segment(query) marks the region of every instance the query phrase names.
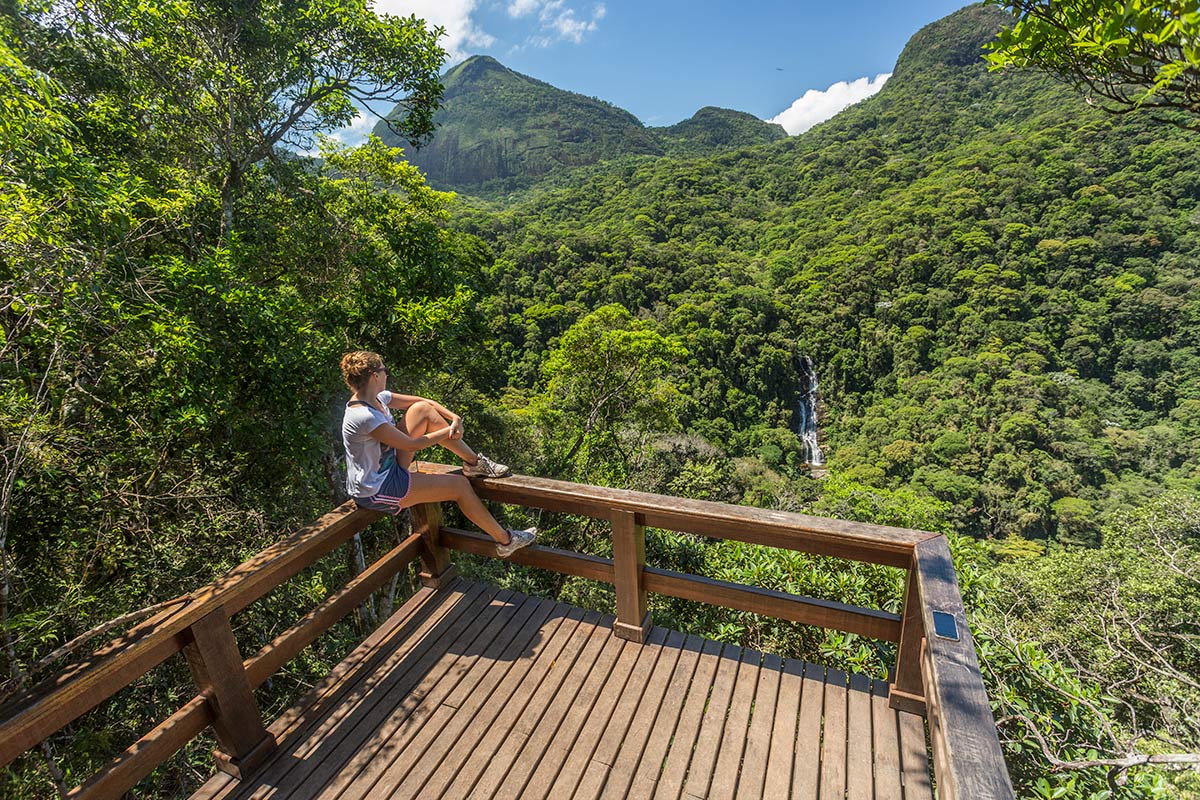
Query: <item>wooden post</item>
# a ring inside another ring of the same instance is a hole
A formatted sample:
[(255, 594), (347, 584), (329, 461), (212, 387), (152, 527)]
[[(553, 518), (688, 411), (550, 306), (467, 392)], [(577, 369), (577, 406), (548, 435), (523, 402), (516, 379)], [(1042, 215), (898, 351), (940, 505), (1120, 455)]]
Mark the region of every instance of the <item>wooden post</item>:
[[(939, 798), (951, 800), (1011, 800), (1015, 796), (996, 729), (996, 723), (985, 688), (972, 635), (967, 621), (948, 543), (943, 535), (920, 542), (914, 549), (914, 564), (921, 597), (925, 633), (922, 675)], [(939, 632), (936, 615), (945, 615), (946, 628)]]
[(617, 608), (617, 618), (613, 626), (614, 634), (621, 638), (640, 643), (645, 641), (651, 626), (644, 581), (645, 553), (645, 526), (639, 523), (634, 512), (614, 509), (611, 513), (613, 536), (613, 569)]
[(924, 619), (915, 558), (909, 570), (901, 626), (901, 634), (896, 662), (889, 691), (889, 705), (894, 709), (924, 715), (926, 710), (921, 667), (922, 646), (924, 639)]
[[(947, 760), (949, 752), (946, 741), (942, 714), (936, 688), (929, 680), (925, 692), (930, 748), (933, 758), (934, 775), (937, 782), (938, 800), (955, 800), (955, 787), (951, 767)], [(932, 654), (927, 639), (922, 641), (921, 654), (921, 662), (926, 668), (923, 675), (933, 676)]]
[(189, 631), (193, 641), (183, 649), (197, 687), (208, 697), (213, 707), (213, 727), (219, 746), (214, 755), (218, 769), (239, 779), (246, 777), (265, 761), (275, 748), (275, 739), (266, 729), (243, 666), (243, 662), (223, 605), (191, 625)]
[(423, 544), (420, 556), (422, 567), (419, 577), (424, 586), (436, 589), (443, 588), (457, 573), (457, 568), (451, 563), (449, 550), (440, 543), (440, 533), (442, 525), (442, 511), (439, 503), (426, 503), (412, 507), (413, 532), (421, 535)]

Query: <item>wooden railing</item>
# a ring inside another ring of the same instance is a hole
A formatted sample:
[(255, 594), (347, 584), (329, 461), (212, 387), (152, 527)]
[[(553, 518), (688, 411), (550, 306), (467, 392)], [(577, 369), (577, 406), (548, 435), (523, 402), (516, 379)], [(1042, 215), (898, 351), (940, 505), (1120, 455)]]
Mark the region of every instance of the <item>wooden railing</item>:
[[(517, 551), (511, 561), (614, 585), (617, 608), (614, 635), (641, 643), (651, 626), (646, 594), (658, 593), (899, 643), (890, 694), (894, 708), (928, 715), (938, 796), (946, 800), (1006, 800), (1014, 796), (1000, 748), (945, 537), (924, 532), (521, 476), (473, 482), (484, 499), (608, 520), (613, 531), (613, 559), (536, 546)], [(241, 659), (229, 619), (380, 517), (347, 503), (231, 571), (219, 581), (185, 597), (87, 659), (0, 709), (0, 767), (5, 765), (177, 653), (184, 653), (199, 691), (189, 702), (123, 752), (112, 764), (69, 794), (74, 798), (114, 798), (123, 794), (210, 725), (217, 737), (216, 767), (238, 778), (254, 771), (275, 748), (253, 697), (253, 690), (414, 559), (422, 559), (421, 582), (437, 589), (455, 574), (449, 549), (495, 557), (495, 544), (481, 534), (445, 527), (437, 504), (415, 507), (413, 534), (252, 657)], [(669, 571), (645, 564), (645, 530), (647, 526), (907, 569), (907, 591), (902, 615)], [(439, 465), (421, 464), (425, 472), (451, 471)]]
[(414, 526), (414, 533), (250, 658), (242, 660), (229, 619), (380, 518), (347, 502), (314, 523), (244, 562), (215, 583), (183, 597), (78, 664), (0, 707), (0, 768), (100, 704), (177, 653), (183, 652), (199, 692), (168, 718), (149, 731), (98, 774), (68, 793), (69, 798), (118, 798), (211, 725), (219, 746), (214, 753), (217, 768), (238, 778), (251, 772), (271, 754), (276, 743), (265, 727), (252, 691), (418, 556), (425, 560), (424, 580), (434, 564), (428, 525)]
[[(610, 583), (615, 586), (617, 611), (616, 635), (641, 642), (651, 625), (645, 595), (654, 592), (900, 643), (889, 694), (893, 708), (928, 716), (938, 795), (941, 800), (1007, 800), (1014, 797), (966, 617), (946, 538), (940, 534), (528, 477), (475, 481), (476, 492), (488, 500), (610, 520), (614, 554), (612, 560), (540, 547), (517, 551), (511, 558), (515, 562)], [(909, 572), (902, 615), (668, 571), (645, 564), (645, 527), (652, 527), (902, 568)], [(438, 538), (443, 546), (483, 555), (492, 555), (492, 547), (483, 535), (443, 528)]]

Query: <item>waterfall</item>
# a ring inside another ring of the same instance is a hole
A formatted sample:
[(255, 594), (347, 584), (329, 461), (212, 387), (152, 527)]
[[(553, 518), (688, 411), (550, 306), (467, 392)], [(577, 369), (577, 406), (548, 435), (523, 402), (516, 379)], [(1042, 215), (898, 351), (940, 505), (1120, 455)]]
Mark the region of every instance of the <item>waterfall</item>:
[(809, 356), (802, 356), (801, 395), (799, 409), (799, 421), (797, 432), (801, 439), (803, 462), (814, 467), (821, 467), (826, 463), (818, 442), (818, 417), (817, 412), (818, 390), (818, 380), (814, 365)]

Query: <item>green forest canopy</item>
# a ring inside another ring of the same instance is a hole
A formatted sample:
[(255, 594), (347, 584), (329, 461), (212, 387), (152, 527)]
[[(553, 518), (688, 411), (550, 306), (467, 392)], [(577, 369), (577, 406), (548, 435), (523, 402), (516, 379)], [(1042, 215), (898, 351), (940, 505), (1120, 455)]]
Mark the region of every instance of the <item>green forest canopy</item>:
[[(973, 7), (916, 33), (883, 92), (803, 136), (702, 157), (634, 156), (555, 175), (503, 206), (438, 193), (378, 140), (351, 150), (325, 142), (320, 162), (278, 149), (248, 164), (231, 194), (226, 170), (179, 120), (191, 114), (214, 126), (229, 118), (158, 91), (95, 19), (103, 11), (124, 31), (135, 6), (88, 7), (79, 19), (24, 5), (6, 10), (0, 32), (0, 210), (2, 446), (3, 658), (7, 686), (35, 676), (39, 658), (96, 623), (196, 587), (339, 500), (337, 356), (353, 346), (380, 350), (411, 387), (466, 411), (474, 440), (527, 472), (949, 532), (1016, 785), (1030, 797), (1106, 797), (1109, 761), (1135, 747), (1150, 752), (1197, 750), (1196, 623), (1200, 606), (1198, 311), (1195, 223), (1200, 151), (1186, 134), (1137, 117), (1105, 117), (1053, 82), (1027, 73), (991, 74), (978, 55), (1004, 17)], [(791, 592), (896, 610), (903, 587), (891, 572), (654, 532), (649, 547), (657, 564)], [(658, 599), (653, 613), (662, 624), (879, 675), (895, 656), (886, 644)], [(164, 673), (96, 714), (87, 733), (67, 730), (51, 743), (68, 783), (78, 781), (162, 716), (185, 675)], [(412, 77), (429, 112), (442, 55), (413, 21), (378, 22), (364, 7), (335, 4), (327, 15), (404, 42), (384, 67)], [(329, 558), (248, 614), (238, 633), (246, 649), (337, 585), (351, 566)], [(807, 475), (795, 431), (801, 358), (818, 365), (829, 479)], [(592, 584), (467, 563), (493, 582), (603, 608), (612, 598)], [(260, 699), (276, 711), (356, 638), (348, 627), (312, 649)], [(202, 743), (143, 785), (145, 797), (179, 793), (206, 764)], [(43, 797), (54, 777), (33, 753), (3, 778), (13, 797)], [(1196, 791), (1186, 776), (1134, 770), (1119, 796)], [(604, 549), (602, 533), (568, 518), (547, 520), (547, 541), (579, 549)], [(215, 25), (224, 6), (175, 8)], [(1096, 638), (1097, 630), (1131, 630), (1148, 641)], [(317, 130), (340, 120), (337, 103), (313, 118)], [(1145, 565), (1165, 560), (1177, 570), (1169, 583)], [(368, 535), (365, 547), (385, 546), (387, 529)]]

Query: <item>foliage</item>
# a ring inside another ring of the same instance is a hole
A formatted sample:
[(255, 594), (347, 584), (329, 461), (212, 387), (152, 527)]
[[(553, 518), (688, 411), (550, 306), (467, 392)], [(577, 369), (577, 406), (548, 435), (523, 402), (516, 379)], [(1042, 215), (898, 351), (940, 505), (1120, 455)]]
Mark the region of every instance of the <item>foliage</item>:
[(685, 399), (677, 416), (685, 431), (718, 444), (734, 458), (767, 456), (782, 473), (799, 474), (797, 428), (804, 356), (813, 358), (820, 381), (822, 443), (834, 473), (878, 487), (907, 488), (948, 502), (956, 531), (986, 537), (1018, 536), (1070, 543), (1094, 543), (1106, 514), (1146, 499), (1166, 486), (1197, 487), (1200, 480), (1194, 408), (1200, 391), (1200, 280), (1194, 268), (1200, 253), (1193, 221), (1200, 192), (1200, 151), (1187, 135), (1144, 119), (1112, 118), (1087, 108), (1067, 90), (1035, 75), (989, 73), (979, 53), (1005, 18), (997, 10), (973, 6), (917, 33), (883, 91), (801, 137), (698, 159), (629, 158), (601, 165), (511, 199), (505, 208), (464, 208), (456, 219), (495, 247), (496, 296), (485, 301), (513, 387), (537, 382), (552, 341), (593, 308), (615, 302), (678, 338), (689, 353), (678, 386)]
[(669, 379), (677, 361), (687, 353), (674, 338), (661, 336), (649, 322), (636, 320), (621, 306), (602, 306), (570, 327), (546, 359), (543, 372), (545, 390), (530, 401), (528, 412), (547, 451), (545, 460), (552, 474), (569, 475), (594, 482), (607, 476), (602, 470), (629, 461), (626, 440), (638, 431), (666, 431), (672, 427), (679, 394)]
[(101, 123), (120, 128), (119, 114), (128, 114), (135, 120), (155, 119), (162, 140), (185, 152), (193, 170), (209, 173), (223, 200), (222, 230), (228, 237), (233, 231), (233, 207), (248, 171), (283, 145), (308, 150), (313, 133), (338, 128), (355, 118), (355, 104), (382, 100), (400, 104), (391, 124), (398, 135), (419, 142), (432, 130), (432, 115), (441, 91), (436, 72), (445, 55), (421, 20), (376, 16), (362, 0), (311, 0), (305, 3), (155, 2), (105, 0), (63, 4), (35, 1), (20, 8), (26, 21), (17, 29), (36, 66), (44, 71), (71, 74), (79, 91), (72, 99), (81, 108), (92, 105), (91, 116), (110, 116)]
[[(1200, 739), (1200, 646), (1200, 504), (1192, 494), (1166, 493), (1143, 507), (1120, 514), (1106, 528), (1099, 548), (1072, 550), (1041, 559), (1004, 561), (994, 573), (997, 591), (994, 621), (994, 646), (1006, 650), (1007, 665), (995, 676), (1004, 727), (1034, 755), (1047, 751), (1060, 762), (1096, 762), (1118, 776), (1141, 765), (1138, 756), (1194, 750)], [(1017, 697), (1015, 686), (1044, 695), (1034, 708)], [(1175, 791), (1200, 790), (1194, 777), (1181, 776), (1174, 781)], [(1136, 778), (1144, 786), (1154, 781), (1148, 776)], [(1079, 716), (1091, 721), (1077, 724)]]
[[(400, 371), (434, 380), (427, 358), (448, 370), (487, 371), (486, 360), (468, 346), (482, 334), (473, 308), (487, 251), (477, 240), (445, 227), (448, 196), (428, 189), (419, 173), (376, 140), (354, 150), (328, 145), (320, 163), (283, 154), (249, 165), (242, 176), (237, 236), (218, 237), (222, 212), (210, 154), (190, 149), (180, 117), (201, 128), (222, 123), (220, 112), (178, 102), (172, 92), (153, 93), (126, 58), (162, 58), (168, 43), (138, 39), (138, 56), (89, 23), (90, 5), (48, 17), (40, 9), (18, 8), (0, 21), (0, 347), (0, 565), (1, 684), (5, 693), (53, 673), (62, 663), (39, 664), (45, 655), (98, 623), (195, 589), (300, 524), (306, 524), (342, 497), (332, 410), (344, 394), (334, 365), (349, 346), (377, 349)], [(65, 775), (48, 774), (33, 753), (5, 773), (4, 796), (47, 797), (50, 782), (77, 782), (178, 707), (190, 681), (178, 664), (165, 666), (91, 715), (81, 730), (69, 728), (49, 741), (47, 752)], [(251, 653), (344, 580), (351, 567), (339, 555), (328, 559), (237, 619), (244, 652)], [(276, 712), (340, 658), (357, 633), (348, 623), (299, 659), (264, 692), (263, 704)], [(201, 742), (140, 787), (145, 796), (178, 796), (208, 762)], [(174, 15), (217, 14), (210, 6), (143, 9), (136, 25), (157, 25)], [(361, 56), (387, 60), (430, 41), (422, 35)], [(355, 25), (401, 39), (405, 25), (358, 16)], [(387, 532), (366, 536), (366, 547), (389, 547)], [(292, 32), (254, 47), (293, 46)], [(419, 61), (393, 68), (437, 76)], [(175, 87), (196, 102), (200, 84)], [(327, 107), (322, 125), (341, 118)], [(105, 14), (138, 10), (105, 5)]]
[(1073, 0), (1069, 2), (991, 0), (1012, 12), (1016, 22), (1001, 31), (987, 58), (994, 69), (1031, 66), (1071, 82), (1101, 107), (1121, 114), (1140, 109), (1154, 112), (1158, 117), (1193, 130), (1200, 130), (1200, 102), (1197, 98), (1200, 87), (1200, 4), (1193, 0), (1134, 0), (1122, 4), (1100, 0)]
[(745, 147), (783, 139), (788, 135), (779, 124), (765, 122), (748, 113), (710, 106), (706, 106), (698, 110), (692, 117), (670, 126), (650, 129), (659, 138), (666, 153), (672, 156), (705, 156), (720, 148)]
[[(1182, 696), (1159, 684), (1110, 694), (1096, 675), (1076, 668), (1094, 657), (1123, 665), (1129, 655), (1105, 656), (1084, 595), (1097, 586), (1073, 572), (1045, 580), (1046, 597), (1059, 586), (1062, 617), (1036, 616), (1010, 638), (1001, 622), (1023, 575), (1082, 560), (1122, 559), (1080, 548), (1101, 544), (1100, 526), (1172, 486), (1194, 492), (1200, 480), (1194, 411), (1200, 386), (1197, 243), (1194, 233), (1200, 153), (1186, 135), (1133, 118), (1113, 118), (1091, 111), (1063, 89), (1034, 75), (989, 73), (979, 55), (1004, 18), (993, 10), (972, 7), (917, 33), (884, 91), (804, 136), (742, 152), (692, 159), (628, 158), (573, 173), (495, 206), (463, 209), (458, 222), (494, 244), (496, 296), (486, 301), (513, 387), (538, 381), (554, 342), (595, 306), (616, 303), (679, 339), (687, 351), (678, 416), (684, 432), (654, 439), (623, 484), (654, 491), (994, 537), (993, 548), (954, 535), (955, 558), (1016, 783), (1024, 797), (1152, 797), (1186, 789), (1178, 778), (1138, 768), (1114, 791), (1104, 759), (1123, 756), (1126, 707), (1134, 694), (1181, 709)], [(749, 547), (654, 532), (649, 556), (667, 568), (823, 596), (829, 575), (845, 575), (835, 599), (893, 608), (901, 587), (889, 577)], [(658, 599), (654, 618), (687, 629), (869, 673), (891, 662), (888, 649), (849, 637), (819, 634), (734, 612)], [(821, 379), (822, 431), (832, 477), (813, 482), (787, 454), (801, 451), (794, 433), (804, 356), (812, 356)], [(552, 541), (603, 553), (603, 530), (565, 519), (549, 529)], [(1154, 735), (1168, 732), (1167, 715), (1140, 715)], [(606, 599), (574, 584), (557, 587), (582, 601)], [(986, 551), (1011, 559), (994, 578)], [(1174, 653), (1168, 663), (1184, 674), (1190, 661)], [(1178, 736), (1175, 747), (1194, 750), (1194, 737)]]
[[(697, 115), (678, 156), (618, 108), (559, 97), (561, 143), (578, 168), (548, 172), (503, 206), (455, 206), (380, 139), (354, 149), (323, 141), (320, 162), (262, 145), (252, 118), (278, 133), (320, 62), (334, 69), (343, 45), (412, 79), (414, 136), (436, 104), (437, 44), (416, 22), (380, 19), (353, 5), (262, 6), (244, 16), (210, 5), (113, 5), (9, 6), (0, 29), (0, 560), (4, 679), (36, 681), (38, 659), (97, 622), (194, 588), (341, 498), (335, 419), (343, 394), (333, 364), (348, 347), (378, 349), (409, 385), (466, 412), (474, 430), (523, 471), (680, 495), (947, 532), (1018, 787), (1030, 797), (1142, 797), (1192, 787), (1139, 768), (1115, 791), (1106, 774), (1122, 745), (1185, 746), (1195, 737), (1195, 490), (1200, 484), (1200, 278), (1196, 275), (1200, 150), (1185, 134), (1093, 113), (1038, 76), (989, 74), (978, 55), (1003, 15), (973, 7), (917, 33), (883, 92), (804, 136), (745, 147), (762, 129), (727, 113)], [(903, 602), (901, 571), (651, 530), (650, 560), (670, 569), (893, 611)], [(654, 598), (660, 624), (879, 676), (895, 661), (892, 646), (705, 606)], [(169, 666), (50, 743), (70, 780), (78, 780), (178, 704), (188, 678)], [(249, 654), (356, 568), (331, 556), (239, 618), (239, 642)], [(473, 574), (526, 591), (608, 609), (611, 589), (489, 561)], [(794, 430), (807, 357), (817, 364), (830, 477), (815, 479)], [(259, 700), (274, 712), (338, 658), (355, 636), (344, 627), (303, 655)], [(609, 555), (607, 524), (526, 510), (549, 544)], [(554, 93), (479, 59), (469, 68), (509, 88), (498, 114)], [(139, 788), (145, 797), (185, 793), (201, 743)], [(346, 85), (285, 128), (300, 136), (346, 120)], [(4, 775), (6, 796), (45, 796), (44, 766), (31, 755)], [(608, 137), (646, 144), (645, 152), (598, 162)], [(384, 527), (363, 537), (368, 551), (389, 548), (398, 532)], [(229, 192), (227, 155), (253, 156)], [(465, 64), (446, 78), (451, 94), (470, 73)], [(321, 30), (325, 35), (316, 63), (302, 57)], [(149, 34), (186, 22), (174, 43)], [(228, 153), (208, 134), (232, 129)], [(221, 67), (239, 80), (212, 85)]]

